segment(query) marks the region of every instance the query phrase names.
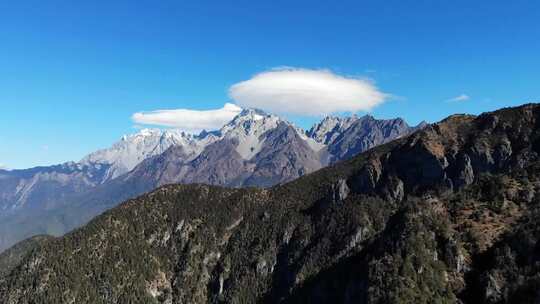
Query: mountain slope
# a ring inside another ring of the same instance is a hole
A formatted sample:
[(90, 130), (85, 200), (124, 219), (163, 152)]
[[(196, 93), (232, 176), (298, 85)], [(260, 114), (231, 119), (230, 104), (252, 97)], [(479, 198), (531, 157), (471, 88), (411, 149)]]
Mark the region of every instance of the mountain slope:
[(230, 189), (200, 185), (170, 185), (125, 203), (90, 222), (87, 226), (59, 239), (50, 241), (29, 255), (0, 285), (0, 303), (23, 303), (75, 302), (80, 303), (200, 303), (235, 302), (326, 303), (330, 301), (345, 303), (471, 303), (534, 303), (540, 300), (539, 287), (540, 185), (540, 105), (526, 105), (484, 114), (477, 117), (460, 115), (451, 117), (414, 134), (375, 148), (352, 159), (323, 169), (284, 185), (266, 189)]
[[(247, 109), (218, 131), (202, 133), (196, 136), (173, 130), (142, 130), (137, 134), (125, 136), (110, 148), (95, 152), (84, 158), (81, 162), (19, 171), (0, 171), (0, 251), (20, 240), (38, 234), (60, 235), (87, 222), (91, 218), (127, 199), (169, 183), (203, 183), (233, 187), (254, 186), (268, 187), (289, 181), (326, 166), (330, 162), (348, 158), (364, 150), (398, 137), (407, 135), (416, 129), (406, 125), (402, 119), (386, 120), (376, 120), (371, 117), (332, 118), (334, 128), (325, 127), (327, 119), (307, 133), (275, 115), (270, 115), (258, 110)], [(321, 138), (336, 138), (332, 142)]]
[(189, 153), (194, 154), (200, 150), (200, 144), (190, 135), (174, 130), (161, 131), (157, 130), (143, 129), (139, 133), (125, 136), (110, 148), (97, 151), (90, 154), (77, 163), (69, 162), (58, 165), (20, 170), (0, 170), (0, 216), (25, 208), (27, 213), (31, 209), (45, 210), (52, 209), (66, 202), (66, 198), (89, 190), (131, 170), (143, 160), (149, 157), (160, 154), (172, 146), (183, 146)]
[(109, 166), (100, 164), (87, 164), (85, 165), (71, 162), (49, 167), (38, 167), (30, 169), (5, 171), (0, 169), (0, 217), (4, 215), (9, 215), (20, 209), (25, 209), (29, 211), (51, 209), (61, 205), (66, 196), (76, 193), (84, 192), (88, 189), (100, 184), (107, 173)]
[(176, 130), (144, 129), (135, 134), (123, 136), (121, 140), (109, 148), (96, 151), (88, 155), (79, 162), (82, 164), (104, 164), (109, 166), (105, 179), (109, 180), (131, 171), (134, 167), (145, 159), (162, 153), (172, 146), (183, 146), (191, 154), (197, 153), (200, 149), (200, 143), (192, 135)]
[(186, 159), (181, 146), (173, 147), (168, 151), (158, 157), (149, 159), (138, 166), (124, 178), (126, 182), (135, 179), (148, 181), (149, 190), (161, 185), (172, 183), (204, 183), (216, 185), (239, 186), (271, 186), (275, 184), (291, 180), (322, 167), (319, 151), (311, 148), (318, 145), (315, 141), (306, 137), (302, 137), (300, 131), (290, 124), (270, 115), (264, 116), (247, 112), (244, 116), (239, 116), (221, 130), (222, 137), (205, 147), (199, 155), (193, 159)]
[(418, 128), (409, 127), (402, 119), (386, 120), (377, 120), (370, 116), (332, 119), (334, 126), (330, 128), (326, 127), (329, 117), (306, 134), (293, 125), (274, 116), (255, 110), (244, 110), (241, 114), (220, 130), (218, 138), (208, 145), (194, 158), (188, 159), (183, 147), (177, 146), (157, 157), (151, 158), (139, 164), (132, 172), (121, 178), (127, 182), (136, 179), (146, 183), (149, 190), (161, 185), (172, 183), (203, 183), (226, 186), (262, 186), (266, 187), (289, 181), (324, 167), (329, 163), (348, 158), (378, 145), (408, 134)]
[(4, 252), (0, 254), (0, 280), (4, 277), (8, 275), (14, 268), (18, 266), (22, 260), (34, 250), (40, 246), (47, 241), (53, 239), (53, 237), (47, 236), (42, 236), (38, 235), (20, 242), (15, 246)]
[(367, 115), (352, 121), (345, 121), (345, 129), (341, 125), (337, 128), (337, 132), (333, 131), (325, 136), (328, 147), (328, 151), (331, 156), (331, 162), (347, 159), (356, 155), (373, 147), (393, 140), (406, 135), (423, 126), (423, 124), (418, 127), (414, 128), (409, 127), (405, 121), (401, 119), (383, 120), (377, 120)]

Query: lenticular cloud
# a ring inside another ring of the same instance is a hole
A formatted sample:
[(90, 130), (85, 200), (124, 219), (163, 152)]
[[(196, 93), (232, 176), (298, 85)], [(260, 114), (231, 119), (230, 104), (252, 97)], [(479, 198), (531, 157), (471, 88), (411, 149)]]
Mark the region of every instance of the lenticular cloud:
[(327, 70), (315, 70), (290, 68), (272, 70), (258, 74), (248, 80), (233, 85), (229, 90), (229, 96), (239, 105), (246, 108), (257, 108), (271, 112), (311, 116), (324, 115), (339, 112), (347, 112), (368, 111), (385, 101), (387, 95), (383, 93), (370, 81), (337, 75)]
[(201, 111), (188, 109), (159, 110), (148, 112), (140, 112), (133, 114), (132, 118), (135, 123), (142, 124), (171, 127), (194, 133), (203, 130), (213, 130), (218, 129), (231, 120), (245, 108), (255, 108), (264, 110), (272, 113), (315, 116), (343, 112), (349, 112), (368, 111), (385, 101), (388, 95), (382, 92), (371, 82), (367, 80), (342, 76), (327, 70), (314, 70), (294, 68), (280, 68), (260, 73), (248, 80), (235, 84), (229, 88), (229, 96), (237, 104), (227, 103), (219, 109)]
[(159, 110), (148, 112), (140, 112), (133, 114), (132, 118), (135, 123), (143, 124), (172, 127), (180, 129), (185, 131), (194, 133), (203, 130), (215, 130), (220, 128), (231, 120), (243, 110), (236, 105), (227, 102), (222, 108), (211, 110), (197, 110), (183, 109)]

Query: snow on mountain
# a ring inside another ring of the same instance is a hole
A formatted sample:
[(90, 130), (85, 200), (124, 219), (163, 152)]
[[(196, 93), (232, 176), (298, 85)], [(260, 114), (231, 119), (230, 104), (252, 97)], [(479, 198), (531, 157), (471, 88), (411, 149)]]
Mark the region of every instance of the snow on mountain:
[(230, 139), (234, 139), (238, 142), (237, 145), (236, 150), (242, 158), (248, 160), (255, 156), (261, 149), (265, 140), (264, 134), (268, 131), (276, 128), (282, 120), (277, 116), (267, 114), (259, 110), (247, 109), (249, 110), (244, 110), (220, 130), (223, 138)]
[(339, 117), (329, 116), (325, 117), (321, 122), (315, 125), (307, 132), (307, 136), (314, 139), (317, 142), (322, 144), (327, 145), (331, 143), (342, 133), (347, 129), (354, 123), (360, 119), (355, 115), (343, 118)]
[(355, 116), (342, 118), (338, 117), (327, 117), (307, 131), (299, 128), (275, 115), (269, 114), (257, 109), (245, 109), (232, 120), (219, 130), (210, 132), (203, 131), (199, 135), (195, 135), (172, 129), (165, 130), (153, 129), (144, 129), (135, 134), (123, 136), (121, 140), (109, 148), (96, 151), (90, 154), (81, 160), (81, 164), (106, 164), (110, 165), (104, 181), (112, 179), (130, 171), (147, 158), (161, 154), (172, 146), (182, 146), (184, 153), (188, 156), (184, 161), (189, 161), (197, 157), (209, 145), (224, 139), (232, 140), (235, 144), (237, 153), (245, 160), (249, 160), (256, 156), (264, 146), (266, 138), (270, 131), (276, 129), (281, 123), (293, 128), (300, 137), (314, 152), (318, 152), (332, 145), (347, 129), (363, 120), (375, 120), (369, 116), (360, 117)]
[[(276, 177), (275, 168), (290, 168), (290, 174), (279, 178), (293, 178), (339, 160), (344, 159), (380, 144), (407, 134), (423, 126), (423, 124), (411, 129), (402, 119), (388, 120), (377, 120), (370, 116), (341, 118), (337, 117), (327, 117), (313, 127), (307, 132), (278, 117), (259, 110), (246, 109), (219, 130), (208, 132), (204, 131), (197, 135), (190, 134), (177, 130), (144, 129), (135, 134), (123, 136), (120, 141), (107, 148), (91, 153), (78, 163), (71, 162), (55, 166), (10, 171), (0, 170), (0, 209), (11, 209), (20, 206), (49, 202), (52, 206), (73, 193), (81, 193), (131, 171), (143, 161), (157, 155), (162, 155), (171, 147), (177, 147), (176, 153), (169, 153), (164, 159), (175, 163), (173, 167), (179, 167), (176, 171), (158, 164), (156, 176), (161, 176), (161, 170), (171, 174), (170, 181), (213, 182), (212, 178), (223, 175), (223, 181), (228, 180), (226, 175), (233, 176), (232, 169), (237, 170), (239, 180), (244, 178), (242, 174), (255, 174), (258, 179), (254, 184), (263, 183), (264, 178)], [(211, 170), (217, 174), (214, 176), (205, 176)], [(250, 172), (256, 169), (261, 172)]]
[(301, 138), (308, 144), (310, 148), (316, 152), (320, 151), (321, 150), (327, 146), (323, 143), (318, 141), (314, 138), (310, 137), (308, 133), (304, 130), (299, 128), (295, 128)]
[[(174, 145), (180, 145), (184, 147), (186, 152), (190, 154), (197, 154), (201, 152), (200, 142), (193, 135), (177, 130), (142, 129), (141, 131), (135, 134), (123, 136), (121, 140), (109, 148), (99, 150), (90, 154), (81, 160), (82, 164), (98, 163), (111, 165), (107, 174), (106, 179), (111, 179), (130, 171), (138, 164), (145, 159), (152, 156), (158, 155), (166, 151), (170, 147)], [(212, 139), (208, 136), (204, 142)]]
[(275, 115), (269, 114), (257, 109), (245, 109), (231, 121), (219, 130), (211, 132), (204, 131), (198, 135), (190, 134), (177, 130), (144, 129), (135, 134), (123, 136), (121, 140), (109, 148), (96, 151), (90, 154), (81, 160), (81, 164), (106, 164), (110, 165), (104, 181), (112, 179), (130, 171), (137, 165), (147, 158), (161, 154), (172, 146), (182, 146), (183, 150), (188, 156), (188, 161), (198, 156), (208, 145), (223, 139), (230, 139), (236, 141), (236, 150), (243, 159), (250, 160), (261, 151), (266, 139), (265, 134), (274, 129), (281, 123), (291, 126), (313, 151), (318, 152), (334, 142), (336, 138), (352, 125), (362, 119), (355, 116), (343, 118), (337, 117), (327, 117), (307, 131), (301, 129)]
[(244, 159), (248, 160), (254, 157), (260, 151), (264, 144), (267, 132), (277, 128), (281, 122), (293, 128), (298, 134), (309, 146), (312, 150), (317, 151), (321, 150), (325, 145), (318, 142), (314, 139), (308, 136), (307, 132), (295, 126), (291, 123), (275, 115), (269, 114), (257, 109), (245, 109), (230, 122), (219, 131), (224, 138), (235, 139), (239, 142), (236, 150)]
[(277, 127), (278, 123), (283, 121), (275, 115), (270, 115), (258, 110), (249, 109), (242, 112), (230, 122), (217, 131), (209, 132), (204, 131), (197, 135), (190, 134), (177, 130), (144, 129), (135, 134), (123, 136), (121, 140), (111, 147), (93, 152), (81, 160), (81, 164), (109, 164), (110, 168), (105, 180), (112, 179), (130, 171), (137, 165), (147, 158), (161, 154), (172, 146), (181, 146), (188, 156), (188, 160), (195, 158), (203, 151), (206, 146), (222, 139), (234, 139), (237, 143), (236, 151), (245, 159), (250, 159), (259, 152), (264, 142), (264, 133)]
[[(425, 125), (410, 128), (402, 119), (386, 120), (377, 120), (370, 116), (342, 118), (336, 117), (327, 117), (307, 132), (276, 116), (258, 110), (246, 109), (220, 129), (195, 135), (175, 130), (144, 129), (135, 134), (125, 136), (109, 148), (100, 150), (90, 154), (77, 163), (66, 163), (61, 165), (9, 171), (0, 170), (0, 217), (9, 213), (12, 218), (20, 220), (17, 227), (26, 227), (29, 234), (51, 233), (42, 227), (56, 227), (55, 233), (62, 233), (84, 222), (94, 215), (126, 199), (167, 183), (200, 183), (236, 187), (249, 186), (268, 187), (294, 179), (341, 160), (346, 159), (382, 143), (401, 137)], [(29, 235), (13, 234), (9, 231), (0, 231), (0, 249)], [(58, 214), (64, 214), (65, 222), (58, 226)], [(95, 206), (95, 201), (104, 202), (99, 206)], [(92, 210), (86, 210), (84, 206), (92, 206)], [(49, 213), (51, 209), (58, 213)]]

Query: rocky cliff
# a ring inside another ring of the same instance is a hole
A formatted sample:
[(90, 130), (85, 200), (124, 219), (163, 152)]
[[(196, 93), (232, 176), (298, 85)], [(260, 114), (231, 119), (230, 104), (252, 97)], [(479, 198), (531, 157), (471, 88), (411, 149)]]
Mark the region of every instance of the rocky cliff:
[[(144, 129), (133, 135), (125, 136), (111, 147), (91, 153), (80, 162), (48, 167), (40, 167), (26, 170), (0, 171), (0, 251), (25, 238), (38, 234), (60, 235), (87, 222), (91, 218), (126, 199), (152, 190), (159, 186), (172, 183), (202, 183), (234, 187), (251, 186), (267, 187), (292, 180), (341, 159), (345, 159), (374, 146), (408, 134), (415, 130), (401, 119), (377, 120), (371, 117), (327, 118), (307, 133), (281, 118), (258, 110), (249, 109), (243, 111), (230, 122), (217, 131), (191, 135), (175, 130), (164, 131)], [(328, 138), (337, 138), (333, 142)]]
[(136, 199), (129, 200), (62, 238), (51, 240), (26, 255), (21, 263), (0, 280), (0, 302), (5, 303), (276, 303), (503, 303), (535, 303), (540, 301), (540, 216), (540, 170), (540, 105), (525, 105), (477, 116), (456, 115), (406, 137), (375, 148), (352, 159), (318, 171), (281, 186), (264, 189), (231, 189), (202, 185), (169, 185)]

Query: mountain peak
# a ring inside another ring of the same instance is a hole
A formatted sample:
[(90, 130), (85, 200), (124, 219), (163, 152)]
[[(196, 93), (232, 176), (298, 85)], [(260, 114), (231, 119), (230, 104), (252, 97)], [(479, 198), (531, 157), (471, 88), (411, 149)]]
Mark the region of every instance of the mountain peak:
[(126, 134), (122, 136), (121, 141), (131, 141), (137, 138), (143, 138), (157, 136), (161, 136), (162, 131), (160, 129), (150, 128), (144, 128), (139, 130), (139, 132), (132, 134)]
[(246, 108), (248, 109), (243, 109), (237, 116), (252, 117), (258, 118), (270, 115), (264, 111), (260, 109), (252, 108)]
[(246, 122), (253, 122), (265, 120), (282, 120), (278, 116), (264, 112), (263, 110), (250, 108), (248, 109), (244, 109), (237, 115), (226, 125), (224, 127), (235, 125), (237, 126), (245, 123)]
[(107, 179), (111, 179), (121, 175), (133, 169), (138, 163), (147, 158), (162, 153), (172, 145), (192, 146), (194, 140), (192, 135), (180, 130), (172, 129), (163, 130), (159, 129), (148, 129), (141, 129), (138, 133), (122, 136), (121, 140), (115, 143), (109, 148), (99, 150), (88, 155), (80, 161), (83, 164), (111, 164), (110, 171), (107, 175)]
[(425, 127), (429, 125), (429, 123), (424, 120), (423, 120), (414, 127), (416, 130), (425, 128)]
[(283, 120), (277, 116), (272, 114), (269, 114), (259, 109), (244, 109), (227, 124), (220, 130), (221, 134), (225, 135), (230, 132), (236, 130), (241, 130), (246, 133), (250, 133), (256, 129), (261, 129), (266, 130), (270, 128), (275, 128), (278, 122)]
[[(104, 290), (106, 296), (114, 302), (135, 302), (144, 297), (165, 303), (180, 302), (271, 302), (303, 303), (352, 302), (370, 299), (377, 303), (402, 302), (489, 303), (538, 303), (538, 246), (540, 242), (538, 144), (540, 133), (540, 107), (523, 107), (473, 116), (454, 116), (415, 134), (358, 156), (354, 159), (285, 184), (267, 189), (241, 189), (202, 186), (199, 179), (187, 179), (193, 185), (169, 185), (127, 202), (92, 221), (89, 225), (65, 236), (28, 249), (23, 257), (0, 268), (0, 303), (30, 303), (31, 298), (54, 303), (69, 295), (79, 303), (95, 303), (105, 298), (98, 294), (88, 296), (87, 290)], [(288, 169), (281, 165), (295, 159), (313, 159), (301, 146), (294, 158), (289, 152), (262, 151), (275, 158), (269, 163), (265, 157), (256, 167), (268, 169), (255, 173), (238, 169), (251, 167), (234, 155), (229, 145), (207, 156), (223, 161), (218, 171), (214, 164), (196, 163), (193, 169), (204, 174), (205, 180), (224, 184), (246, 178), (276, 184)], [(280, 123), (273, 139), (294, 135), (293, 130)], [(377, 120), (373, 127), (393, 128), (399, 120)], [(290, 166), (287, 174), (302, 175), (310, 166)], [(360, 123), (349, 128), (346, 132), (366, 131)], [(177, 267), (180, 260), (203, 267)], [(174, 178), (186, 168), (183, 164), (172, 171)], [(117, 259), (123, 252), (133, 252), (129, 259)], [(130, 183), (121, 189), (129, 192), (138, 183)], [(252, 284), (254, 292), (245, 293), (245, 284)], [(350, 137), (358, 142), (357, 132)], [(103, 254), (96, 258), (95, 248)], [(178, 287), (187, 292), (176, 293)]]
[(161, 135), (162, 131), (159, 129), (143, 128), (145, 129), (142, 129), (137, 133), (134, 135), (146, 136), (144, 137), (150, 136), (159, 135), (157, 136)]
[(139, 130), (139, 132), (133, 134), (129, 134), (122, 136), (121, 141), (133, 141), (149, 139), (154, 138), (162, 138), (185, 139), (189, 139), (193, 137), (193, 135), (184, 131), (177, 129), (168, 129), (148, 128), (144, 128)]
[(334, 137), (333, 134), (337, 134), (342, 132), (347, 129), (355, 122), (359, 120), (358, 116), (354, 115), (349, 117), (327, 116), (320, 122), (314, 125), (307, 133), (308, 136), (312, 138), (316, 141), (324, 144), (328, 144), (330, 140)]

